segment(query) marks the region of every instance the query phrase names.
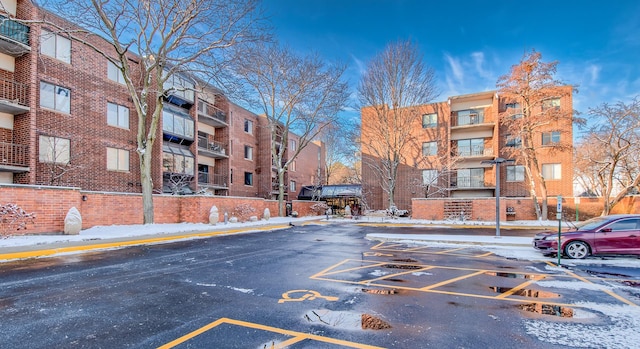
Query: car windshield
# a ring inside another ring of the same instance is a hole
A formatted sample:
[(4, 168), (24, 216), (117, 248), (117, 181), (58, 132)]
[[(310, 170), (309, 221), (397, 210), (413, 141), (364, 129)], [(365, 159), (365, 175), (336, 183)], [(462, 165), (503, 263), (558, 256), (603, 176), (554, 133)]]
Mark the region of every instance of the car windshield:
[(581, 231), (591, 230), (594, 229), (610, 219), (611, 218), (605, 217), (596, 217), (576, 224), (576, 230)]

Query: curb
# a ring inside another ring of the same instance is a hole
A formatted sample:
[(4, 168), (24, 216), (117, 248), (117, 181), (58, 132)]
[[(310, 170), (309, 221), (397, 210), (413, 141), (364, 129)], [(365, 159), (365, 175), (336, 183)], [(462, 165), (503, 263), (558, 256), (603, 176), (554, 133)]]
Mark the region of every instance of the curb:
[(205, 238), (223, 235), (232, 235), (247, 232), (271, 230), (284, 229), (290, 228), (290, 225), (271, 225), (269, 226), (256, 226), (237, 229), (224, 230), (208, 232), (180, 233), (167, 236), (148, 238), (127, 239), (118, 241), (96, 243), (96, 240), (88, 241), (77, 241), (79, 245), (44, 249), (38, 249), (39, 246), (33, 246), (33, 250), (26, 246), (26, 251), (14, 252), (0, 253), (0, 262), (5, 262), (15, 260), (32, 258), (47, 257), (68, 253), (73, 253), (114, 249), (140, 245), (157, 244), (184, 240)]

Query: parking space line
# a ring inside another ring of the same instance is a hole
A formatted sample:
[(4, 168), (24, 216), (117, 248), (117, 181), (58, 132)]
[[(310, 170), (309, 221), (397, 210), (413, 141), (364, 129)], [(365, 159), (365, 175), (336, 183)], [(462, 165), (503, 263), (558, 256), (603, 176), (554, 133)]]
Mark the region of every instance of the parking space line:
[[(600, 290), (616, 299), (617, 299), (622, 302), (632, 306), (638, 306), (638, 305), (631, 301), (617, 294), (610, 290), (602, 289)], [(595, 284), (594, 283), (585, 278), (578, 275), (568, 270), (564, 270), (564, 272), (570, 276), (586, 283), (593, 284)]]
[(459, 247), (461, 248), (457, 248), (449, 250), (442, 251), (438, 252), (434, 252), (434, 254), (448, 254), (448, 253), (457, 251), (462, 250), (467, 248), (465, 247)]
[(434, 284), (421, 288), (419, 289), (425, 291), (445, 285), (454, 282), (468, 278), (482, 274), (486, 273), (488, 271), (484, 270), (479, 270), (477, 272), (461, 276), (447, 280)]
[[(321, 272), (317, 274), (320, 274), (327, 275), (338, 274), (344, 272), (362, 269), (365, 268), (376, 267), (388, 264), (387, 262), (373, 262), (372, 264), (365, 266), (359, 266), (346, 269), (342, 269), (330, 272)], [(316, 275), (312, 275), (311, 278), (312, 278)]]
[(547, 276), (543, 275), (536, 275), (530, 280), (520, 284), (515, 287), (512, 288), (508, 291), (504, 292), (501, 294), (495, 297), (495, 298), (499, 299), (501, 298), (505, 298), (512, 295), (516, 292), (524, 288), (537, 281), (543, 280)]
[(312, 334), (293, 331), (265, 325), (227, 318), (221, 318), (189, 333), (175, 340), (161, 346), (157, 349), (170, 349), (191, 339), (222, 324), (227, 324), (271, 332), (293, 337), (283, 342), (278, 344), (277, 348), (283, 348), (289, 345), (305, 340), (309, 340), (338, 345), (359, 349), (383, 349), (385, 348), (358, 343), (327, 337)]
[(426, 267), (412, 270), (393, 274), (388, 274), (377, 278), (361, 281), (359, 282), (362, 284), (366, 284), (368, 283), (386, 279), (395, 277), (408, 274), (420, 272), (432, 269), (435, 267), (431, 266), (428, 266)]

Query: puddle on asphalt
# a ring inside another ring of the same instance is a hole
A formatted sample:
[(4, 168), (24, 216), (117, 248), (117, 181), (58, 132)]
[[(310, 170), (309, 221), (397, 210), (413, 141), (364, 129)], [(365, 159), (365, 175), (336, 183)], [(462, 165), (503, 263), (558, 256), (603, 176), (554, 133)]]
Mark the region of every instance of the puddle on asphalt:
[[(537, 298), (556, 298), (560, 297), (560, 294), (550, 292), (528, 289), (520, 289), (513, 291), (513, 295), (526, 297)], [(513, 290), (513, 288), (501, 287), (490, 287), (494, 292), (502, 294), (502, 293), (509, 292)]]
[(407, 259), (393, 259), (392, 261), (397, 262), (401, 262), (414, 263), (418, 261), (410, 258), (405, 258)]
[(536, 275), (530, 274), (518, 273), (498, 272), (486, 272), (485, 275), (501, 277), (509, 278), (524, 279), (534, 279)]
[(402, 279), (392, 278), (387, 278), (389, 279), (384, 279), (384, 280), (392, 282), (404, 282), (406, 281)]
[(573, 318), (574, 314), (574, 310), (571, 308), (554, 305), (545, 304), (539, 303), (532, 303), (530, 304), (524, 304), (518, 305), (518, 308), (525, 311), (545, 315), (550, 315), (565, 318)]
[(385, 264), (380, 267), (386, 268), (397, 269), (402, 269), (413, 270), (422, 269), (423, 267), (415, 265), (394, 264)]
[(363, 287), (362, 292), (370, 294), (389, 295), (398, 294), (398, 291), (394, 289), (368, 289), (364, 288)]
[(349, 329), (353, 330), (368, 329), (378, 330), (391, 328), (391, 325), (378, 317), (370, 314), (363, 314), (345, 311), (334, 311), (326, 309), (322, 309), (318, 310), (312, 310), (304, 314), (304, 318), (310, 323), (333, 327), (337, 327), (341, 329)]

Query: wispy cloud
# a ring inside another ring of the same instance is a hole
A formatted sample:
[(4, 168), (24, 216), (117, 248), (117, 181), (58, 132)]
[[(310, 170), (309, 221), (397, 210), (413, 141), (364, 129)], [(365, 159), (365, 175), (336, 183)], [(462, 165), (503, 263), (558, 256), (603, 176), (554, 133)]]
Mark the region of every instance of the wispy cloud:
[(464, 74), (461, 63), (460, 63), (459, 59), (452, 56), (447, 53), (445, 53), (445, 58), (449, 66), (449, 71), (453, 74), (453, 78), (459, 83), (462, 83), (464, 79)]

